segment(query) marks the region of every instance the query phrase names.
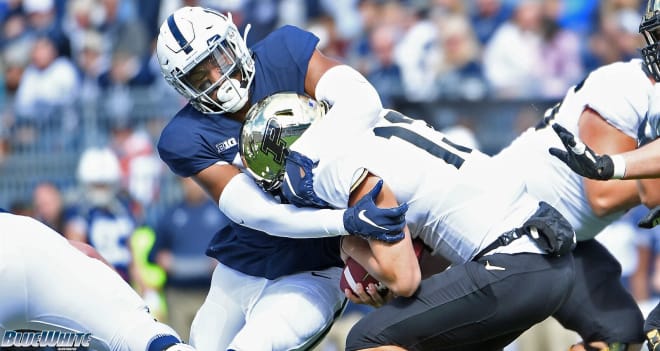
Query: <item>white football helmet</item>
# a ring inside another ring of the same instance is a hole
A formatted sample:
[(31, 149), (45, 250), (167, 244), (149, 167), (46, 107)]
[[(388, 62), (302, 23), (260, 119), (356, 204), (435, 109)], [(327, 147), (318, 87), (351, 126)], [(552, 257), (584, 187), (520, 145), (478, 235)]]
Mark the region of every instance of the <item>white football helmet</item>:
[(119, 161), (115, 153), (110, 148), (89, 148), (84, 151), (80, 158), (77, 170), (77, 176), (78, 180), (82, 186), (86, 197), (92, 205), (99, 206), (105, 206), (111, 203), (119, 191), (121, 177), (121, 173)]
[(226, 16), (213, 10), (200, 7), (184, 7), (177, 10), (162, 23), (157, 41), (157, 55), (161, 71), (166, 81), (191, 102), (194, 107), (204, 113), (236, 112), (244, 106), (248, 99), (248, 92), (255, 72), (254, 61), (246, 44), (246, 39), (249, 28), (248, 24), (243, 37), (241, 37), (230, 13)]

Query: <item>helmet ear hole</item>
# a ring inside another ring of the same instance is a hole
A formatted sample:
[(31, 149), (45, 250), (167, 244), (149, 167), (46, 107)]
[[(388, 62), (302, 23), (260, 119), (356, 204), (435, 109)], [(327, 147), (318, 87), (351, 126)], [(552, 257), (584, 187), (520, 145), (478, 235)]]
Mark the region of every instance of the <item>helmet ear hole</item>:
[(292, 144), (314, 123), (325, 115), (327, 105), (318, 102), (308, 96), (290, 92), (283, 92), (266, 97), (251, 107), (247, 114), (242, 129), (239, 144), (239, 148), (242, 160), (247, 172), (254, 177), (257, 182), (264, 190), (271, 191), (278, 189), (284, 177), (286, 159)]

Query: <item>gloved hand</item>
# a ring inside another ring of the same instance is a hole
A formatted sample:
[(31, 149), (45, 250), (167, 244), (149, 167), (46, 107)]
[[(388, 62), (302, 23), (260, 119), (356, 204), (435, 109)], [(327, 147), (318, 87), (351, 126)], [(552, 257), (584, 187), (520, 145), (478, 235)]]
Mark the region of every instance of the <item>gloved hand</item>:
[(323, 208), (330, 207), (328, 203), (317, 196), (313, 188), (313, 175), (312, 171), (317, 165), (309, 158), (295, 151), (290, 150), (285, 163), (285, 176), (281, 188), (282, 195), (292, 204), (298, 207), (316, 207)]
[(550, 148), (549, 153), (558, 158), (566, 164), (575, 172), (584, 177), (599, 180), (607, 180), (612, 178), (614, 174), (614, 164), (611, 157), (607, 155), (598, 155), (586, 145), (579, 140), (569, 131), (557, 123), (553, 123), (552, 128), (560, 138), (566, 149), (566, 151), (556, 148)]
[(363, 197), (353, 206), (348, 208), (344, 214), (344, 227), (350, 233), (361, 237), (365, 239), (373, 239), (391, 243), (397, 242), (403, 239), (405, 236), (403, 229), (405, 225), (405, 214), (409, 206), (405, 203), (393, 208), (380, 208), (376, 206), (375, 201), (383, 185), (383, 181), (379, 180), (372, 190)]
[(638, 225), (638, 227), (648, 229), (650, 229), (660, 224), (660, 206), (656, 206), (647, 213), (643, 218), (639, 220)]

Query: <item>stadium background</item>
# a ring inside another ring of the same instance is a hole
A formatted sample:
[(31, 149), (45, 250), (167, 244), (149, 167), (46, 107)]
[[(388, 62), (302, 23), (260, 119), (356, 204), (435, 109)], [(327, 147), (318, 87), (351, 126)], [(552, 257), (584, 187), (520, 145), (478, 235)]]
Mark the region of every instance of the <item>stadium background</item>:
[[(150, 0), (0, 0), (0, 206), (33, 215), (33, 189), (42, 182), (54, 182), (67, 204), (75, 204), (80, 195), (75, 171), (82, 151), (91, 146), (111, 146), (121, 160), (123, 190), (145, 209), (140, 215), (141, 224), (155, 228), (165, 209), (181, 199), (182, 193), (178, 180), (158, 158), (155, 148), (160, 131), (166, 122), (185, 102), (163, 81), (152, 52), (159, 25), (170, 11), (182, 5), (201, 5), (231, 12), (240, 29), (250, 22), (249, 44), (283, 24), (293, 24), (310, 30), (320, 37), (319, 49), (342, 60), (361, 71), (377, 88), (386, 106), (398, 109), (414, 118), (424, 119), (436, 128), (448, 131), (460, 142), (471, 144), (493, 155), (526, 128), (538, 122), (546, 109), (556, 103), (570, 86), (579, 82), (590, 70), (607, 63), (635, 58), (643, 41), (637, 32), (645, 1), (635, 0), (311, 0), (215, 0), (200, 1)], [(621, 249), (624, 267), (636, 283), (630, 285), (640, 302), (654, 298), (660, 286), (654, 279), (655, 232), (639, 232), (639, 238), (613, 244)], [(49, 58), (48, 46), (52, 45), (58, 53)]]

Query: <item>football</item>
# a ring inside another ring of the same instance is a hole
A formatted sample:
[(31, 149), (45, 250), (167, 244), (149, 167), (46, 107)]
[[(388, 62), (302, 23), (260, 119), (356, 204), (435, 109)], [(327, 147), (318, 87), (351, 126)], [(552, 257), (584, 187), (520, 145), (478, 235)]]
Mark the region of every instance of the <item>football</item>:
[[(346, 261), (340, 280), (340, 287), (341, 291), (345, 291), (346, 288), (355, 291), (357, 283), (361, 283), (364, 288), (371, 283), (375, 284), (380, 294), (387, 294), (387, 287), (375, 279), (372, 275), (367, 272), (368, 271), (350, 256)], [(414, 238), (413, 241), (413, 247), (416, 255), (419, 259), (423, 251), (425, 246), (421, 239)]]

